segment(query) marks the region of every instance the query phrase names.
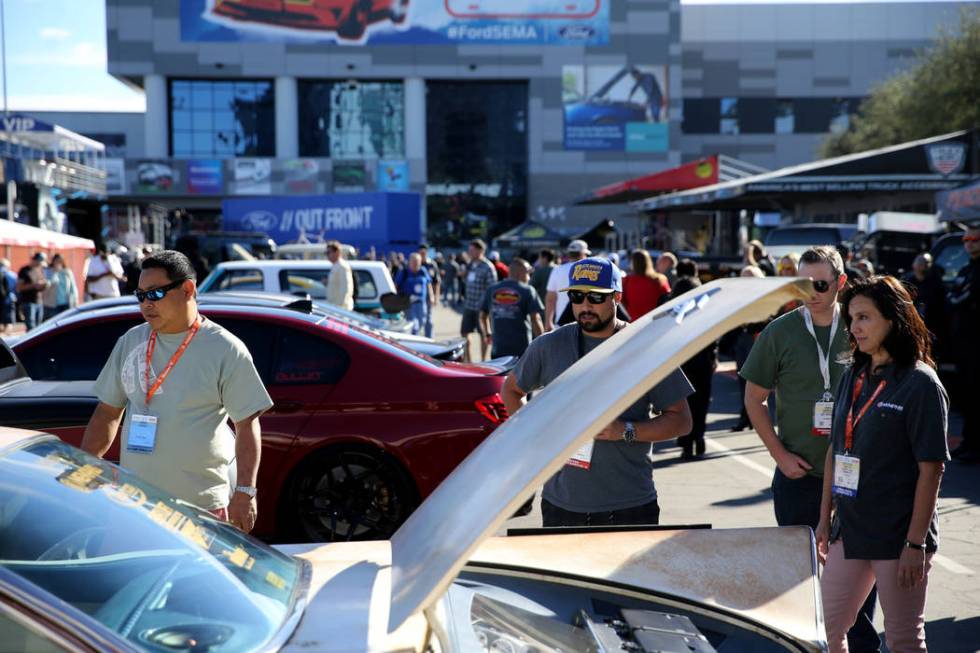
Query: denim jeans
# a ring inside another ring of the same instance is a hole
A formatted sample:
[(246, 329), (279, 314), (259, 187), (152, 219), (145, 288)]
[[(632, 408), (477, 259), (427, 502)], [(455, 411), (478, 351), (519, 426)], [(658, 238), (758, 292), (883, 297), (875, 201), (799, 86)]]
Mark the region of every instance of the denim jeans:
[(406, 312), (406, 317), (408, 321), (412, 322), (412, 334), (417, 336), (424, 327), (425, 327), (429, 311), (426, 302), (422, 301), (417, 301), (410, 304)]
[(660, 509), (656, 500), (640, 506), (614, 511), (584, 513), (569, 511), (555, 505), (542, 498), (541, 508), (544, 527), (567, 526), (637, 525), (657, 525), (659, 521)]
[(43, 321), (44, 308), (43, 304), (31, 303), (26, 303), (22, 305), (22, 310), (24, 314), (26, 329), (30, 330), (34, 328)]

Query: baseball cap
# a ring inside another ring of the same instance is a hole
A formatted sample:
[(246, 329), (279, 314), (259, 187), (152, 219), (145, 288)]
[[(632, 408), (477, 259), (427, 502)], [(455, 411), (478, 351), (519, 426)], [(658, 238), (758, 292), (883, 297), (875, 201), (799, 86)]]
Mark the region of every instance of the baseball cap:
[(579, 253), (584, 254), (587, 256), (591, 254), (587, 243), (583, 240), (574, 240), (569, 243), (566, 249), (567, 252), (572, 253)]
[(622, 292), (621, 271), (609, 261), (602, 258), (586, 258), (576, 262), (569, 268), (568, 287), (561, 291), (578, 290), (589, 292)]

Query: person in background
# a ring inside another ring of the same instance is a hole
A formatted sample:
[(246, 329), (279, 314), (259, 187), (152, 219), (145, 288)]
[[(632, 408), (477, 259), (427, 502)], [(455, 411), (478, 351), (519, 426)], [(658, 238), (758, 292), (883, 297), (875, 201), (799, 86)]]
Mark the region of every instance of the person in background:
[(865, 258), (862, 258), (855, 261), (854, 266), (858, 274), (860, 279), (868, 279), (874, 276), (874, 267), (871, 261)]
[(777, 271), (779, 276), (788, 277), (793, 277), (798, 276), (798, 269), (800, 258), (799, 254), (793, 252), (788, 254), (787, 254), (780, 259)]
[(501, 260), (499, 251), (491, 251), (488, 257), (495, 270), (497, 277), (497, 281), (501, 281), (507, 279), (509, 275), (509, 268)]
[(412, 334), (417, 335), (423, 331), (428, 320), (434, 297), (434, 289), (429, 272), (422, 264), (421, 254), (414, 252), (409, 255), (407, 268), (401, 271), (395, 281), (398, 294), (409, 297), (410, 304), (406, 314), (407, 319), (412, 323)]
[(459, 295), (458, 303), (461, 304), (465, 297), (466, 278), (470, 261), (467, 252), (461, 252), (456, 255), (456, 262), (458, 267), (457, 282), (457, 287)]
[(104, 298), (117, 297), (121, 295), (119, 282), (125, 282), (126, 279), (121, 261), (116, 255), (109, 252), (108, 247), (105, 243), (101, 243), (97, 246), (95, 255), (90, 257), (85, 282), (85, 292), (92, 300)]
[(36, 327), (43, 319), (43, 309), (42, 294), (48, 284), (44, 270), (47, 260), (46, 255), (42, 252), (36, 252), (29, 264), (21, 268), (18, 273), (16, 288), (18, 296), (17, 301), (24, 318), (26, 329), (29, 331)]
[(656, 262), (656, 271), (666, 277), (669, 286), (672, 287), (676, 280), (677, 276), (676, 268), (678, 263), (678, 259), (673, 253), (668, 251), (659, 255)]
[(543, 302), (547, 295), (547, 286), (551, 273), (556, 266), (556, 254), (552, 249), (546, 248), (539, 252), (530, 281), (530, 285), (535, 289)]
[(46, 320), (64, 311), (77, 305), (78, 299), (78, 292), (74, 275), (71, 269), (66, 266), (63, 257), (59, 254), (55, 254), (47, 271), (48, 286), (43, 293), (44, 313)]
[(437, 257), (437, 260), (440, 264), (440, 272), (442, 275), (442, 281), (441, 286), (443, 294), (443, 301), (448, 305), (454, 305), (459, 299), (458, 285), (459, 267), (453, 255), (444, 256), (440, 253), (441, 261)]
[(466, 360), (471, 361), (469, 334), (476, 331), (480, 337), (481, 355), (481, 360), (486, 359), (487, 349), (487, 344), (482, 332), (479, 315), (487, 289), (496, 282), (496, 273), (494, 268), (484, 255), (487, 246), (481, 239), (474, 239), (470, 244), (468, 249), (470, 262), (466, 270), (465, 285), (465, 294), (463, 304), (463, 313), (461, 323), (461, 335), (466, 341)]
[[(914, 300), (916, 309), (931, 335), (931, 342), (934, 355), (946, 339), (948, 325), (947, 320), (946, 291), (942, 281), (941, 273), (934, 268), (932, 257), (929, 253), (924, 252), (915, 257), (910, 273), (906, 274), (902, 281), (909, 290)], [(937, 355), (937, 359), (942, 357)]]
[(5, 258), (0, 258), (0, 335), (6, 334), (12, 325), (17, 324), (17, 275), (10, 270), (10, 261)]
[(433, 333), (433, 308), (438, 305), (441, 295), (441, 275), (440, 270), (437, 264), (429, 258), (429, 253), (428, 246), (422, 242), (418, 249), (422, 268), (428, 272), (432, 289), (431, 298), (429, 301), (426, 313), (426, 320), (423, 325), (423, 329), (425, 337), (431, 338)]
[[(688, 460), (704, 458), (705, 449), (706, 420), (710, 405), (712, 389), (712, 379), (717, 366), (717, 340), (696, 354), (687, 362), (682, 365), (682, 371), (692, 384), (694, 391), (687, 399), (692, 418), (692, 429), (689, 435), (678, 437), (677, 442), (682, 450), (681, 459)], [(696, 262), (686, 258), (679, 261), (677, 267), (678, 276), (670, 296), (671, 300), (699, 287), (701, 283), (698, 277)]]
[(635, 249), (631, 255), (631, 272), (623, 278), (623, 304), (631, 318), (635, 320), (656, 308), (661, 302), (669, 296), (671, 289), (666, 276), (656, 271), (649, 253), (642, 249)]
[(486, 344), (492, 345), (491, 356), (495, 358), (506, 356), (522, 356), (532, 338), (539, 336), (543, 331), (544, 306), (535, 289), (528, 283), (531, 267), (527, 261), (519, 257), (513, 259), (510, 266), (508, 278), (489, 287), (484, 298), (480, 317)]
[(938, 547), (938, 522), (936, 506), (947, 453), (948, 398), (931, 357), (929, 335), (904, 286), (892, 276), (879, 276), (857, 282), (844, 293), (842, 313), (849, 331), (853, 362), (836, 392), (830, 445), (825, 455), (819, 522), (815, 530), (819, 559), (825, 563), (820, 583), (828, 645), (832, 653), (848, 652), (846, 636), (875, 585), (883, 612), (886, 645), (894, 653), (926, 650), (924, 614), (931, 561)]
[(354, 286), (355, 282), (350, 264), (345, 259), (342, 246), (337, 240), (331, 240), (326, 243), (326, 255), (332, 265), (327, 283), (326, 294), (326, 300), (330, 303), (346, 310), (353, 310), (355, 305), (354, 300)]
[[(740, 373), (758, 336), (769, 322), (763, 321), (744, 325), (739, 328), (734, 345), (734, 358), (742, 395), (744, 395), (747, 383)], [(752, 425), (743, 402), (738, 421), (732, 430), (737, 431), (745, 430)], [(742, 268), (739, 276), (746, 277), (762, 278), (765, 276), (761, 269), (754, 265), (747, 265)]]
[(576, 262), (583, 259), (591, 254), (587, 243), (583, 240), (572, 240), (566, 249), (566, 262), (553, 268), (549, 277), (545, 302), (546, 309), (545, 324), (545, 330), (550, 331), (555, 329), (568, 304), (567, 294), (559, 290), (567, 285), (568, 271)]
[(758, 267), (764, 274), (764, 276), (776, 276), (776, 268), (772, 259), (767, 253), (763, 244), (758, 240), (751, 240), (745, 245), (744, 258), (746, 265)]
[(963, 246), (969, 257), (969, 261), (960, 271), (954, 280), (948, 299), (952, 315), (952, 345), (956, 354), (956, 365), (960, 382), (969, 394), (964, 399), (962, 442), (953, 452), (953, 458), (962, 463), (980, 463), (980, 405), (975, 394), (980, 386), (980, 318), (980, 223), (975, 223), (967, 228), (963, 236)]

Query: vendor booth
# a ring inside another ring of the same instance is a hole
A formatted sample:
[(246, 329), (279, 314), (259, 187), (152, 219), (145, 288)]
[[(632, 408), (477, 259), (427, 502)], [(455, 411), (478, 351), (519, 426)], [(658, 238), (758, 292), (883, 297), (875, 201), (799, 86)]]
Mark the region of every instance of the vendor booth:
[(61, 254), (67, 266), (73, 271), (79, 290), (83, 284), (88, 256), (93, 252), (96, 244), (91, 240), (35, 227), (7, 220), (0, 220), (0, 257), (10, 260), (10, 267), (15, 273), (22, 267), (28, 264), (32, 256), (38, 252), (45, 252), (49, 262), (55, 254)]

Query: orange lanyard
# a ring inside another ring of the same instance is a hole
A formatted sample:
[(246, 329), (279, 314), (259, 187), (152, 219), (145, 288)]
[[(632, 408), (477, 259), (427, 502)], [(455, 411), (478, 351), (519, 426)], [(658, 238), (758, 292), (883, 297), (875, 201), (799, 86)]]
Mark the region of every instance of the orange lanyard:
[(191, 341), (197, 333), (201, 324), (200, 318), (194, 323), (189, 332), (164, 369), (157, 377), (156, 381), (150, 387), (150, 369), (152, 356), (155, 349), (157, 335), (155, 331), (151, 332), (147, 345), (145, 375), (145, 384), (148, 389), (146, 395), (145, 403), (148, 407), (153, 396), (159, 389), (177, 362), (185, 352)]
[(855, 418), (854, 411), (855, 403), (860, 395), (865, 381), (865, 371), (856, 380), (852, 393), (852, 399), (850, 409), (847, 416), (845, 427), (845, 452), (850, 452), (853, 446), (853, 432), (857, 424), (874, 402), (886, 385), (884, 378), (878, 385), (876, 389)]

